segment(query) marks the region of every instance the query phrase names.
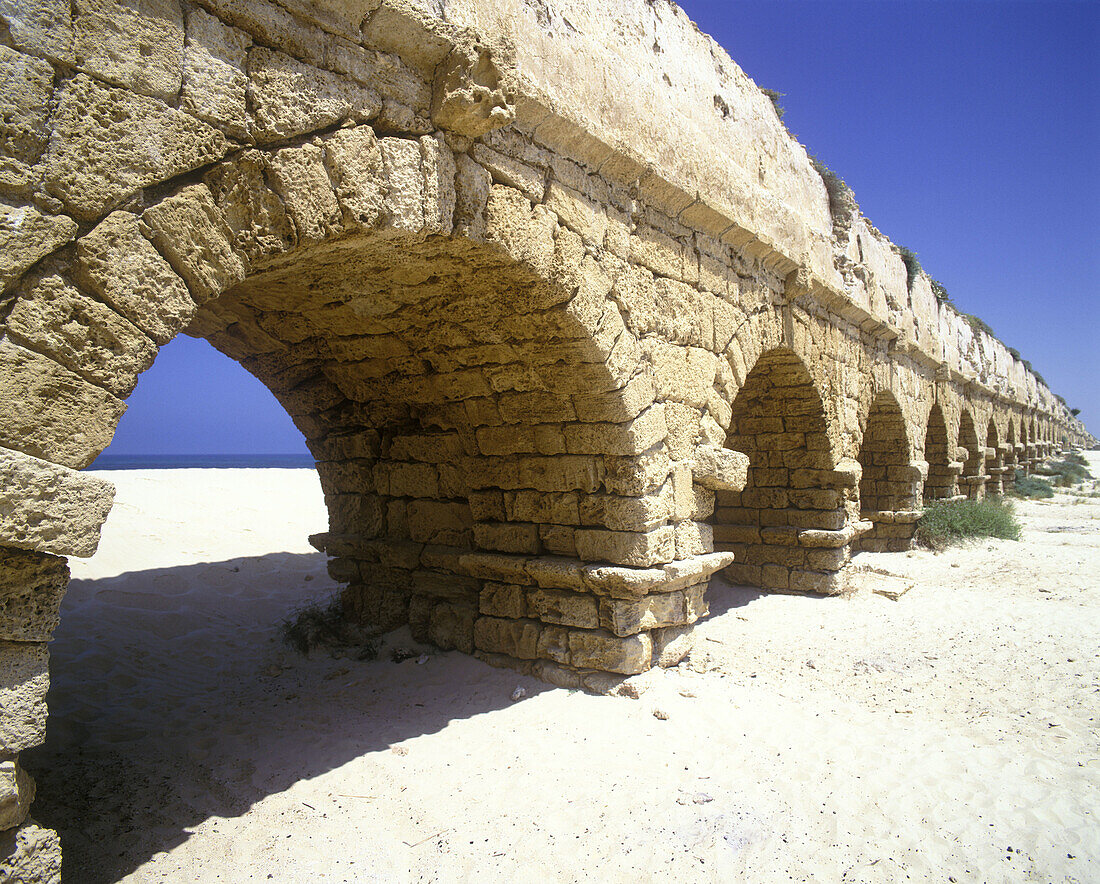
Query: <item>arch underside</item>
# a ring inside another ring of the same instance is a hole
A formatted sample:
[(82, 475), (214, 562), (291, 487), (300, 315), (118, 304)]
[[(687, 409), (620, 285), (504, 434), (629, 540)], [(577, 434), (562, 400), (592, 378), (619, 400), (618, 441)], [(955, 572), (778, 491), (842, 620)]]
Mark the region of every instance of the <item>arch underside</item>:
[(777, 591), (835, 592), (839, 586), (838, 573), (848, 559), (849, 526), (846, 505), (853, 495), (847, 474), (835, 471), (822, 401), (802, 361), (789, 349), (768, 350), (757, 361), (733, 403), (727, 447), (749, 456), (747, 481), (742, 491), (717, 491), (713, 519), (715, 548), (733, 552), (736, 561), (725, 571), (731, 580)]
[(894, 551), (908, 549), (911, 543), (915, 523), (919, 516), (922, 476), (920, 470), (910, 463), (910, 447), (904, 418), (896, 398), (888, 392), (879, 392), (871, 405), (858, 457), (861, 468), (859, 489), (860, 515), (862, 520), (871, 522), (872, 527), (862, 533), (857, 542), (860, 549), (871, 551)]

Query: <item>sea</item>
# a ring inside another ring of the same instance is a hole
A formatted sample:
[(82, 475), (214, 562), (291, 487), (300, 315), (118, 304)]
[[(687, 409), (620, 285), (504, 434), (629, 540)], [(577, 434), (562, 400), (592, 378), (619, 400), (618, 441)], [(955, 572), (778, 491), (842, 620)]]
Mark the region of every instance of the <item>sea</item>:
[(87, 470), (130, 470), (202, 468), (206, 469), (247, 468), (302, 468), (315, 469), (315, 462), (309, 454), (204, 454), (136, 455), (102, 454), (89, 466)]

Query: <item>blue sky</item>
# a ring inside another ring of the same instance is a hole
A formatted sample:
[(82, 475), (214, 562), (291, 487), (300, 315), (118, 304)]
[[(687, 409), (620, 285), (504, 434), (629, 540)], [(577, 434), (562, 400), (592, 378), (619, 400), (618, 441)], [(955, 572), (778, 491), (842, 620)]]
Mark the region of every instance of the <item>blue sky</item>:
[[(761, 86), (784, 93), (785, 123), (807, 149), (848, 181), (868, 218), (896, 242), (917, 252), (925, 269), (944, 284), (960, 310), (980, 315), (1007, 345), (1017, 348), (1097, 433), (1100, 426), (1100, 2), (1013, 2), (1006, 0), (937, 2), (796, 0), (683, 0), (680, 5)], [(181, 336), (163, 349), (154, 367), (142, 377), (108, 453), (305, 453), (302, 438), (269, 392), (243, 369), (202, 342)]]

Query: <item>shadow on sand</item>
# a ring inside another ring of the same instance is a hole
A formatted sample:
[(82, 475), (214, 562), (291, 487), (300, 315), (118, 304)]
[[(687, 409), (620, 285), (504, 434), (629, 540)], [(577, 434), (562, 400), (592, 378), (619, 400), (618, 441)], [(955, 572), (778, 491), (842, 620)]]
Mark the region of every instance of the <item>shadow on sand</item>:
[(532, 696), (549, 686), (456, 653), (432, 652), (426, 662), (363, 661), (317, 649), (307, 658), (288, 648), (280, 638), (280, 623), (295, 607), (336, 589), (325, 574), (325, 555), (277, 554), (129, 573), (108, 579), (73, 581), (52, 650), (47, 743), (22, 755), (40, 788), (33, 816), (62, 834), (65, 881), (93, 884), (118, 881), (153, 856), (185, 842), (192, 828), (213, 816), (238, 817), (260, 799), (415, 736), (438, 732), (451, 722), (507, 707), (518, 683)]

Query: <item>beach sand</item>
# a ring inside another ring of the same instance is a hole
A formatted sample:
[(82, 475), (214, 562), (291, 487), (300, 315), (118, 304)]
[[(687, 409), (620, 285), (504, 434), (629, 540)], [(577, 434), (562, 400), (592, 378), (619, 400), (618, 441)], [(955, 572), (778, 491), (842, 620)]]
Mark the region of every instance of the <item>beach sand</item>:
[[(316, 475), (306, 470), (170, 470), (108, 473), (119, 493), (96, 557), (72, 562), (73, 578), (53, 645), (48, 743), (23, 757), (40, 784), (36, 818), (62, 832), (67, 882), (554, 882), (558, 881), (1085, 882), (1100, 880), (1100, 499), (1067, 495), (1017, 506), (1026, 529), (1021, 542), (990, 541), (941, 553), (860, 554), (856, 564), (910, 579), (915, 587), (895, 600), (868, 590), (846, 598), (779, 596), (712, 584), (710, 616), (687, 663), (644, 677), (640, 699), (598, 697), (554, 688), (457, 654), (424, 649), (405, 662), (364, 661), (319, 650), (306, 659), (282, 643), (279, 623), (301, 604), (331, 596), (336, 587), (305, 538), (327, 524)], [(413, 645), (398, 633), (387, 646)]]

